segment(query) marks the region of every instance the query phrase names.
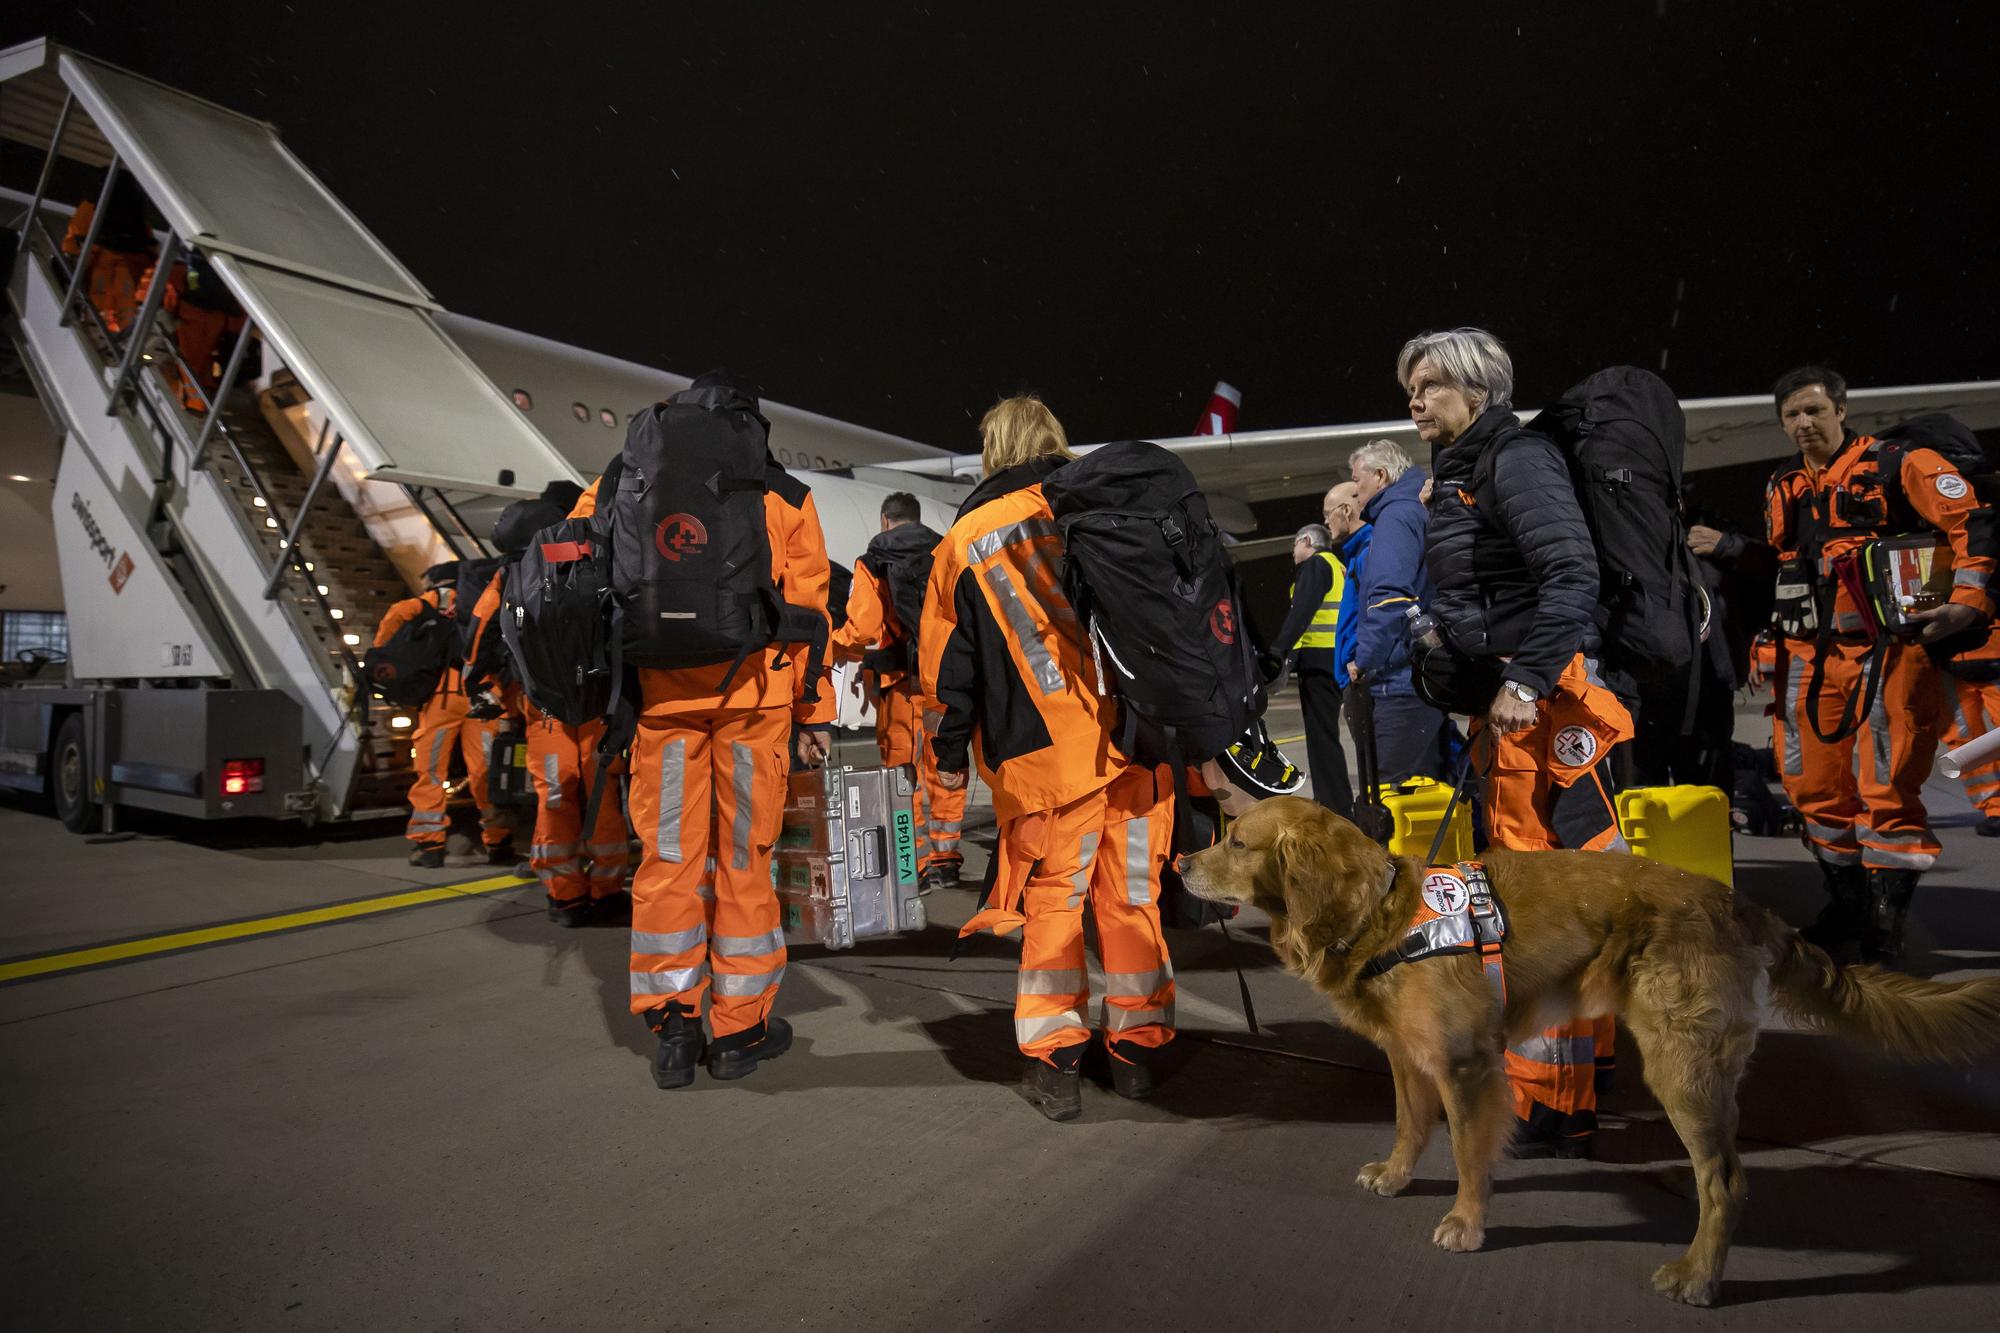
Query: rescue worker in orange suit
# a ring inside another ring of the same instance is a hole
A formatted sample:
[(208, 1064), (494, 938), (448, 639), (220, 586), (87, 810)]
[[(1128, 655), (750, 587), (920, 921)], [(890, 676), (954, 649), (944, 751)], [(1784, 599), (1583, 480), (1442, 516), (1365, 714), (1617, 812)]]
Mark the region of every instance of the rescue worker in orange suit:
[[(1521, 427), (1511, 408), (1513, 367), (1503, 344), (1484, 330), (1464, 328), (1418, 336), (1405, 345), (1396, 365), (1418, 433), (1434, 449), (1435, 470), (1425, 562), (1435, 590), (1429, 609), (1444, 640), (1459, 658), (1483, 661), (1499, 680), (1473, 729), (1473, 753), (1486, 768), (1485, 808), (1489, 843), (1506, 848), (1629, 851), (1616, 820), (1609, 760), (1612, 749), (1634, 736), (1632, 716), (1597, 674), (1599, 571), (1594, 547), (1561, 451), (1549, 440)], [(1586, 1015), (1511, 1044), (1504, 1057), (1518, 1120), (1514, 1153), (1524, 1157), (1588, 1157), (1595, 1128), (1598, 1074), (1609, 1076), (1616, 1036), (1610, 1016)], [(1474, 470), (1491, 451), (1490, 481), (1478, 482)]]
[(885, 766), (913, 766), (920, 880), (924, 892), (957, 883), (962, 857), (959, 848), (967, 796), (965, 789), (947, 790), (937, 782), (935, 765), (925, 744), (927, 715), (934, 721), (937, 712), (922, 695), (915, 670), (918, 626), (905, 626), (895, 609), (891, 586), (896, 578), (928, 579), (931, 557), (940, 536), (922, 522), (916, 496), (899, 491), (886, 497), (880, 511), (881, 530), (857, 562), (846, 606), (847, 620), (831, 639), (835, 659), (860, 661), (874, 678), (877, 746)]
[[(1950, 714), (1944, 738), (1945, 748), (1957, 748), (2000, 726), (2000, 681), (1968, 679), (1947, 674), (1946, 685)], [(2000, 758), (1994, 758), (1964, 772), (1962, 778), (1967, 795), (1982, 817), (1974, 832), (1983, 837), (2000, 837)]]
[[(466, 669), (466, 689), (471, 696), (498, 691), (504, 715), (523, 719), (528, 773), (537, 793), (537, 812), (529, 859), (530, 868), (544, 886), (550, 920), (565, 928), (629, 921), (630, 901), (623, 886), (629, 855), (628, 828), (615, 775), (607, 773), (592, 827), (587, 838), (581, 824), (598, 768), (598, 746), (606, 727), (602, 718), (571, 726), (537, 709), (508, 671), (505, 647), (493, 618), (501, 611), (507, 566), (496, 571), (474, 609), (475, 636)], [(550, 482), (537, 499), (516, 501), (501, 512), (493, 531), (494, 546), (505, 555), (518, 555), (541, 529), (562, 521), (581, 497), (581, 488), (568, 481)]]
[[(1967, 479), (1938, 451), (1908, 448), (1893, 479), (1884, 477), (1879, 443), (1846, 428), (1846, 382), (1830, 369), (1808, 365), (1783, 376), (1773, 390), (1780, 423), (1800, 452), (1777, 467), (1767, 487), (1767, 536), (1780, 557), (1778, 615), (1781, 633), (1774, 750), (1787, 794), (1805, 821), (1807, 840), (1824, 874), (1829, 901), (1803, 937), (1832, 953), (1858, 943), (1862, 961), (1892, 963), (1900, 958), (1909, 906), (1918, 881), (1940, 852), (1920, 796), (1947, 716), (1946, 685), (1924, 645), (1981, 631), (1996, 609), (1988, 588), (1999, 554), (1992, 519)], [(1949, 600), (1911, 617), (1923, 624), (1917, 639), (1888, 636), (1876, 643), (1846, 574), (1869, 539), (1934, 530), (1949, 545), (1952, 573)], [(1843, 714), (1861, 709), (1872, 686), (1875, 698), (1855, 731), (1837, 740)], [(1817, 704), (1812, 703), (1814, 667), (1824, 674)]]
[[(491, 738), (499, 722), (470, 716), (473, 706), (459, 671), (447, 670), (433, 695), (420, 712), (411, 740), (416, 772), (409, 794), (412, 811), (405, 838), (414, 845), (407, 862), (415, 867), (436, 868), (444, 865), (449, 828), (449, 783), (454, 753), (462, 753), (467, 787), (479, 809), (482, 841), (490, 865), (513, 865), (511, 816), (491, 803), (486, 784)], [(458, 608), (458, 561), (450, 561), (426, 569), (427, 592), (392, 605), (376, 628), (373, 644), (379, 648), (427, 604), (454, 621)]]
[(90, 256), (82, 256), (82, 248), (97, 214), (96, 202), (81, 202), (74, 211), (61, 246), (63, 255), (86, 264), (85, 294), (111, 334), (121, 334), (131, 327), (144, 293), (144, 276), (153, 264), (158, 244), (149, 224), (146, 199), (135, 178), (121, 170), (108, 198)]
[[(183, 407), (191, 413), (202, 413), (208, 405), (205, 395), (212, 395), (220, 384), (219, 354), (225, 336), (241, 333), (246, 325), (244, 312), (199, 251), (193, 251), (185, 263), (176, 264), (170, 271), (162, 305), (165, 320), (170, 321), (178, 353), (187, 370), (175, 369), (173, 375)], [(153, 279), (150, 267), (140, 284), (142, 294)]]
[[(782, 823), (793, 748), (801, 765), (822, 763), (829, 750), (834, 694), (808, 678), (808, 654), (797, 644), (774, 644), (736, 665), (640, 670), (641, 710), (631, 751), (630, 812), (643, 854), (632, 888), (630, 1007), (661, 1038), (654, 1065), (655, 1084), (664, 1089), (688, 1086), (704, 1056), (715, 1079), (740, 1079), (790, 1049), (792, 1027), (771, 1012), (786, 966), (781, 910), (771, 878), (771, 854)], [(768, 462), (764, 506), (773, 582), (782, 602), (825, 613), (830, 565), (812, 492), (773, 461)], [(710, 372), (670, 400), (730, 413), (758, 411), (755, 393), (726, 372)], [(597, 511), (598, 483), (591, 484), (571, 517), (588, 517)], [(704, 1042), (700, 1013), (706, 997), (711, 1036)]]
[(1158, 888), (1171, 837), (1173, 784), (1168, 769), (1135, 766), (1113, 746), (1110, 707), (1098, 691), (1088, 652), (1057, 576), (1062, 546), (1040, 483), (1072, 458), (1061, 425), (1039, 398), (1017, 397), (1001, 401), (981, 420), (983, 477), (937, 550), (924, 606), (920, 663), (924, 690), (943, 706), (931, 745), (942, 784), (962, 789), (972, 750), (992, 794), (999, 832), (995, 881), (988, 903), (961, 931), (1023, 932), (1014, 1021), (1029, 1100), (1050, 1120), (1070, 1120), (1081, 1113), (1081, 1063), (1092, 1040), (1082, 910), (1090, 902), (1105, 972), (1101, 1025), (1115, 1091), (1133, 1099), (1151, 1094), (1153, 1053), (1173, 1037), (1174, 976), (1159, 920)]

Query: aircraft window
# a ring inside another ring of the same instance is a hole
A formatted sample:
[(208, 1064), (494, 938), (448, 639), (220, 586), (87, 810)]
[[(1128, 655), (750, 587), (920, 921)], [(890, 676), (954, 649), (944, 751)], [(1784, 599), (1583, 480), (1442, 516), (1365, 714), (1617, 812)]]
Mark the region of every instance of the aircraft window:
[(572, 416), (579, 422), (587, 424), (591, 418), (590, 409), (583, 402), (576, 402), (572, 404)]
[(792, 465), (793, 460), (791, 452), (787, 449), (779, 448), (776, 452), (779, 459), (782, 464), (788, 467)]
[(825, 456), (816, 456), (816, 466), (821, 469), (825, 469), (828, 465)]
[(524, 412), (532, 411), (533, 406), (532, 394), (523, 389), (514, 389), (511, 396), (516, 407)]
[(600, 409), (599, 418), (602, 424), (608, 428), (616, 428), (618, 421), (616, 414), (609, 408)]

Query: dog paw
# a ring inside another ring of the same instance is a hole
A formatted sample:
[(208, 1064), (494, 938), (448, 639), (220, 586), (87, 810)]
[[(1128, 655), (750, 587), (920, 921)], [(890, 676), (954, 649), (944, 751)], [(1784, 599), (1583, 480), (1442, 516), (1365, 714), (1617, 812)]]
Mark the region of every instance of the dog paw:
[(1393, 1170), (1388, 1162), (1375, 1162), (1362, 1166), (1356, 1178), (1357, 1184), (1365, 1189), (1385, 1197), (1393, 1197), (1406, 1188), (1411, 1178), (1409, 1170)]
[(1447, 1214), (1435, 1230), (1433, 1237), (1434, 1244), (1449, 1252), (1470, 1252), (1478, 1250), (1482, 1246), (1484, 1238), (1484, 1225), (1471, 1221), (1456, 1212)]
[(1715, 1277), (1697, 1272), (1685, 1259), (1663, 1265), (1653, 1274), (1653, 1286), (1657, 1292), (1675, 1302), (1704, 1307), (1711, 1306), (1719, 1283)]

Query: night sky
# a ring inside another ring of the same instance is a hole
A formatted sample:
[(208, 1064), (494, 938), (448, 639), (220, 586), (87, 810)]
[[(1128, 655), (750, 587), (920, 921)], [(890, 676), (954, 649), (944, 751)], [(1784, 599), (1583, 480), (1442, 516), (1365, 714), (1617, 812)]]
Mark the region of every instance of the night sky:
[[(1039, 389), (1079, 440), (1186, 432), (1217, 377), (1244, 389), (1246, 428), (1399, 416), (1391, 359), (1411, 332), (1470, 321), (1496, 329), (1515, 351), (1522, 403), (1540, 402), (1595, 366), (1621, 360), (1661, 369), (1684, 396), (1761, 391), (1790, 364), (1825, 358), (1857, 385), (2000, 377), (2000, 231), (1982, 180), (2000, 162), (1990, 86), (2000, 51), (1988, 4), (1800, 5), (1682, 0), (1575, 0), (1565, 4), (980, 6), (956, 4), (585, 4), (554, 20), (549, 6), (422, 6), (204, 1), (198, 5), (14, 2), (0, 18), (0, 42), (43, 34), (279, 125), (289, 145), (451, 309), (687, 374), (725, 363), (752, 373), (772, 398), (949, 447), (972, 448), (975, 418), (1001, 392)], [(32, 155), (5, 157), (7, 183), (32, 186)]]

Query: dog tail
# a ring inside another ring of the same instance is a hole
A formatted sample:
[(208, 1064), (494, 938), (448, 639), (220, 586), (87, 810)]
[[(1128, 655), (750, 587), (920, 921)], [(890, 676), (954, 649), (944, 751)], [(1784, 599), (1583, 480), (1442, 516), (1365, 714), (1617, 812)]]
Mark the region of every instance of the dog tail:
[(1791, 1018), (1907, 1061), (1967, 1061), (2000, 1043), (2000, 977), (1957, 982), (1938, 982), (1872, 966), (1841, 966), (1773, 915), (1755, 908), (1764, 919), (1758, 932), (1773, 962), (1770, 969), (1777, 1008)]

